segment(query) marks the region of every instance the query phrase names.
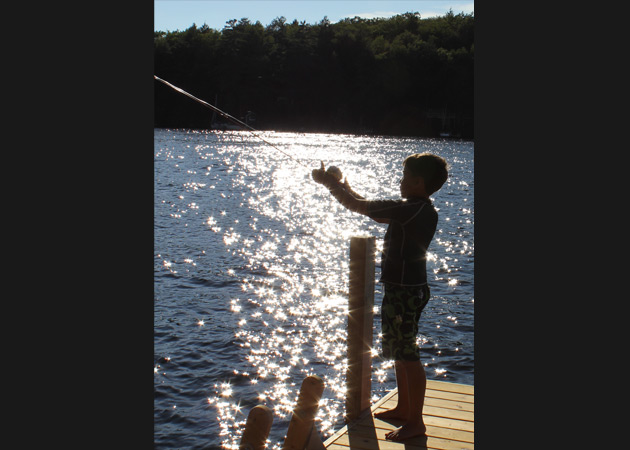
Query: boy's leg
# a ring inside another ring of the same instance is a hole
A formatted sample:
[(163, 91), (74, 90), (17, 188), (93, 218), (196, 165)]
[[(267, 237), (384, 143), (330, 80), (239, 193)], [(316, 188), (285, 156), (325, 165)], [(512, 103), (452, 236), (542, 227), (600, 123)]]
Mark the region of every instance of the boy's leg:
[(397, 406), (392, 409), (384, 411), (379, 413), (375, 413), (374, 416), (380, 419), (389, 419), (408, 420), (410, 412), (410, 405), (409, 386), (407, 373), (401, 361), (395, 361), (395, 373), (398, 392), (398, 401)]
[(423, 421), (422, 414), (423, 407), (426, 388), (426, 375), (423, 367), (420, 361), (396, 361), (396, 368), (397, 378), (399, 371), (404, 374), (407, 382), (405, 395), (401, 398), (401, 385), (398, 383), (399, 406), (401, 406), (401, 400), (405, 399), (409, 407), (405, 423), (402, 426), (391, 432), (386, 434), (386, 439), (397, 441), (407, 439), (418, 436), (425, 435), (426, 431), (426, 427)]

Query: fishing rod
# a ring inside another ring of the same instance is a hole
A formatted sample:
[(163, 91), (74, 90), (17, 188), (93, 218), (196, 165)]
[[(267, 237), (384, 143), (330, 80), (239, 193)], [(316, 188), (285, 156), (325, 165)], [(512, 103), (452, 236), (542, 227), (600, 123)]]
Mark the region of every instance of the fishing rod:
[(302, 166), (309, 168), (309, 167), (289, 154), (279, 148), (275, 145), (269, 142), (256, 133), (260, 131), (253, 128), (247, 124), (203, 100), (198, 98), (178, 87), (154, 75), (154, 78), (173, 89), (209, 108), (216, 112), (223, 117), (228, 119), (251, 132), (258, 138), (264, 142), (290, 158)]

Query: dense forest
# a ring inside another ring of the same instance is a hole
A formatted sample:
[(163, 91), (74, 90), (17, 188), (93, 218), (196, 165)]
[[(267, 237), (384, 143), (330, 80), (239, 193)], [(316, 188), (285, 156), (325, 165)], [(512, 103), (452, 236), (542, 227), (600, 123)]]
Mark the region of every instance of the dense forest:
[[(246, 18), (228, 21), (221, 31), (194, 25), (184, 31), (154, 32), (154, 74), (238, 118), (261, 130), (271, 130), (434, 137), (447, 134), (467, 139), (473, 139), (474, 14), (455, 14), (451, 11), (444, 16), (422, 19), (419, 13), (410, 12), (387, 19), (346, 19), (333, 24), (325, 17), (320, 23), (312, 25), (296, 21), (287, 24), (285, 17), (276, 18), (266, 27), (259, 22), (252, 23)], [(155, 80), (155, 110), (154, 123), (156, 127), (201, 128), (222, 127), (221, 117), (214, 117), (211, 110)]]

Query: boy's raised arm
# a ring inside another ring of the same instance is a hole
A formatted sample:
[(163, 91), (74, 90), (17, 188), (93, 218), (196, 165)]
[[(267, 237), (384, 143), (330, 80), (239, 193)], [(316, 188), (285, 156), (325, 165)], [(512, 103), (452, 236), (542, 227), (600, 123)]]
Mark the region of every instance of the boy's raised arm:
[(343, 183), (341, 181), (336, 175), (326, 170), (322, 160), (320, 169), (314, 169), (312, 172), (312, 176), (314, 181), (327, 187), (332, 195), (346, 208), (352, 211), (365, 215), (367, 215), (367, 201), (361, 196), (352, 190), (347, 182)]

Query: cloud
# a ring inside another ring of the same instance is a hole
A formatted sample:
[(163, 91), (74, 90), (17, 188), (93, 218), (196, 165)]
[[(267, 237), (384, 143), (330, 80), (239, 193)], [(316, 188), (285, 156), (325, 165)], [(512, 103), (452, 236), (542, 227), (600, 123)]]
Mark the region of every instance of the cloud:
[(471, 3), (466, 3), (459, 6), (455, 7), (452, 8), (454, 13), (459, 14), (460, 12), (464, 12), (465, 14), (469, 14), (474, 12), (474, 2), (469, 2)]
[[(474, 12), (474, 2), (469, 2), (471, 3), (458, 4), (458, 6), (452, 6), (444, 10), (434, 11), (421, 10), (419, 11), (421, 18), (426, 18), (442, 16), (448, 12), (448, 9), (452, 9), (454, 14), (458, 14), (462, 12), (468, 14)], [(395, 11), (376, 11), (372, 12), (366, 12), (354, 14), (348, 14), (341, 18), (340, 20), (357, 17), (365, 19), (387, 18), (402, 14), (401, 12)]]
[(350, 18), (359, 17), (365, 19), (386, 18), (394, 16), (400, 14), (399, 12), (385, 11), (376, 11), (374, 12), (369, 12), (353, 14), (348, 14), (343, 18)]
[(474, 1), (469, 3), (461, 4), (457, 4), (457, 6), (449, 6), (447, 9), (438, 11), (430, 11), (426, 10), (422, 11), (418, 11), (423, 19), (432, 17), (443, 16), (447, 13), (449, 9), (452, 9), (453, 14), (459, 14), (463, 12), (465, 14), (469, 14), (474, 12)]

